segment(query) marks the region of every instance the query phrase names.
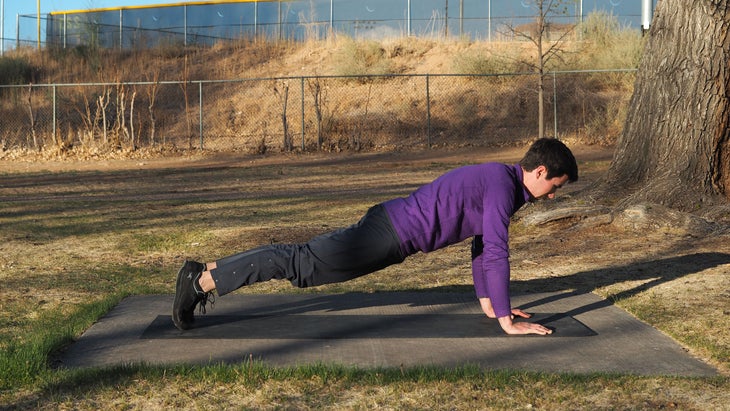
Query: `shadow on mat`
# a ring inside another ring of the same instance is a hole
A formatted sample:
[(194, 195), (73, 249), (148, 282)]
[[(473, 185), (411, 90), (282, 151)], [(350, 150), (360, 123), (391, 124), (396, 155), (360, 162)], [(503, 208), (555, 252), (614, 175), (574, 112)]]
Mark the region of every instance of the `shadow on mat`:
[[(449, 286), (418, 290), (403, 290), (398, 292), (350, 293), (338, 296), (312, 294), (280, 295), (251, 295), (258, 302), (233, 315), (202, 316), (193, 330), (182, 333), (173, 328), (168, 316), (159, 316), (146, 332), (148, 338), (200, 338), (212, 333), (221, 325), (227, 325), (223, 335), (215, 335), (210, 338), (225, 338), (228, 333), (235, 334), (236, 324), (245, 319), (247, 338), (262, 338), (281, 334), (281, 339), (308, 336), (315, 331), (309, 338), (317, 338), (319, 331), (335, 327), (330, 338), (342, 338), (341, 329), (334, 325), (344, 322), (351, 338), (367, 336), (369, 322), (353, 316), (330, 316), (325, 313), (367, 308), (403, 305), (412, 307), (430, 306), (434, 317), (417, 326), (421, 331), (406, 330), (404, 336), (392, 331), (396, 337), (412, 336), (437, 337), (462, 321), (463, 315), (455, 315), (454, 311), (462, 304), (471, 304), (475, 299), (472, 286)], [(638, 286), (621, 292), (608, 299), (603, 299), (560, 313), (556, 313), (530, 320), (546, 324), (560, 322), (564, 326), (575, 316), (612, 305), (612, 300), (630, 297), (659, 284), (713, 267), (730, 263), (730, 254), (716, 253), (698, 253), (688, 255), (633, 263), (628, 265), (581, 272), (559, 278), (537, 279), (512, 282), (514, 294), (545, 293), (557, 293), (518, 306), (529, 312), (530, 308), (591, 292), (597, 288), (630, 280), (650, 280)], [(396, 315), (388, 316), (381, 313), (373, 317), (378, 323), (370, 326), (377, 329), (393, 328), (404, 320)], [(267, 318), (276, 322), (292, 321), (276, 334)], [(428, 328), (428, 324), (439, 324), (434, 335), (423, 335), (422, 327)], [(264, 331), (258, 335), (254, 326), (259, 321), (265, 321)], [(461, 335), (469, 326), (465, 325), (453, 333)], [(306, 326), (307, 322), (316, 322), (317, 326)], [(407, 315), (408, 321), (413, 321), (414, 315)], [(318, 313), (318, 315), (300, 316), (307, 313)], [(494, 335), (502, 334), (497, 326)], [(587, 335), (579, 331), (575, 336)], [(198, 337), (196, 331), (205, 333)]]
[[(706, 252), (659, 259), (649, 259), (632, 263), (627, 265), (580, 272), (566, 276), (512, 281), (510, 285), (513, 295), (565, 291), (565, 293), (556, 295), (521, 306), (522, 309), (532, 307), (580, 294), (590, 293), (599, 288), (628, 281), (651, 280), (632, 288), (612, 295), (611, 300), (629, 298), (653, 287), (688, 275), (726, 264), (730, 264), (730, 254), (713, 252)], [(407, 304), (413, 306), (434, 303), (429, 300), (412, 299), (403, 294), (384, 292), (371, 293), (369, 298), (340, 302), (335, 305), (329, 304), (327, 298), (314, 298), (306, 300), (306, 305), (312, 310), (344, 310), (395, 304)], [(401, 289), (399, 293), (473, 293), (473, 288), (470, 284), (461, 286), (442, 286), (425, 289)], [(611, 304), (610, 301), (602, 301), (600, 306), (587, 306), (569, 315), (575, 315)], [(307, 311), (307, 307), (296, 303), (294, 307), (279, 306), (278, 312), (284, 314), (288, 308), (295, 308), (298, 312)], [(312, 296), (317, 294), (301, 294)], [(272, 307), (264, 307), (266, 311)]]

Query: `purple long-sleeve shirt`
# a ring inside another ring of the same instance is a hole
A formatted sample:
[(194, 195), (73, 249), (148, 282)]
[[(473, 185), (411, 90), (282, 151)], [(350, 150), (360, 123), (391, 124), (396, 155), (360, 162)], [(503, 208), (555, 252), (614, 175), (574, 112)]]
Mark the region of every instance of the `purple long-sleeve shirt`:
[(499, 163), (484, 163), (453, 169), (432, 182), (421, 187), (407, 197), (390, 200), (383, 204), (399, 237), (401, 250), (404, 255), (433, 251), (464, 240), (470, 237), (481, 235), (484, 245), (483, 252), (472, 260), (472, 271), (477, 298), (489, 297), (497, 317), (510, 316), (509, 281), (510, 273), (509, 262), (508, 229), (511, 216), (531, 198), (522, 183), (523, 172), (519, 165), (507, 165)]

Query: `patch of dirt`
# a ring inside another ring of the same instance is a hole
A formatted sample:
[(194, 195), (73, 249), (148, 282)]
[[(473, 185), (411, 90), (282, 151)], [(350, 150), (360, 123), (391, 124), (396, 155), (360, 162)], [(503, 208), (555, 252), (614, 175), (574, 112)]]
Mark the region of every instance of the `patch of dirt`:
[[(346, 162), (353, 161), (360, 162), (376, 160), (391, 161), (406, 161), (414, 163), (436, 161), (450, 163), (472, 163), (492, 161), (517, 162), (524, 153), (525, 147), (520, 145), (501, 147), (469, 147), (445, 149), (356, 153), (351, 152), (333, 153), (316, 152), (298, 153), (277, 153), (262, 155), (222, 152), (210, 152), (195, 150), (170, 153), (141, 153), (137, 156), (121, 154), (88, 158), (68, 157), (49, 158), (42, 154), (24, 153), (16, 158), (0, 158), (0, 173), (24, 173), (86, 171), (109, 171), (130, 170), (143, 168), (156, 169), (189, 167), (196, 168), (223, 167), (236, 167), (297, 162), (338, 161)], [(613, 153), (613, 146), (569, 144), (575, 153), (580, 153), (580, 161), (586, 162), (609, 161)]]

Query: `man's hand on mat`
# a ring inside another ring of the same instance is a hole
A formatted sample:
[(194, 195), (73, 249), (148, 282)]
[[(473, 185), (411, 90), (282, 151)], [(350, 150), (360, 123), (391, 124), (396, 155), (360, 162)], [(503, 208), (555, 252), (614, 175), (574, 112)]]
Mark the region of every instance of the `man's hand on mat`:
[[(485, 297), (479, 299), (480, 304), (483, 311), (488, 318), (497, 318), (492, 306), (491, 302), (489, 298), (483, 298)], [(520, 309), (511, 309), (511, 318), (513, 319), (516, 317), (526, 318), (530, 318), (531, 314), (526, 313)]]
[(527, 313), (520, 309), (512, 309), (511, 312), (511, 318), (513, 319), (516, 317), (527, 318), (531, 318), (532, 316), (531, 314)]
[(506, 333), (511, 335), (530, 334), (547, 335), (553, 332), (549, 329), (541, 324), (525, 322), (512, 322), (511, 316), (498, 317), (498, 320), (501, 326)]

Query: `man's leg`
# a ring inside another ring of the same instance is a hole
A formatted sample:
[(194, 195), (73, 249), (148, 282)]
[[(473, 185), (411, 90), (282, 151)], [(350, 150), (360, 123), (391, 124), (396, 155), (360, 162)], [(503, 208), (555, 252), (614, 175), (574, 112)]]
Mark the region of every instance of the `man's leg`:
[(192, 307), (177, 305), (173, 306), (173, 311), (186, 313), (177, 315), (189, 323), (193, 322), (192, 312), (199, 301), (203, 301), (202, 296), (215, 289), (218, 295), (225, 295), (243, 286), (274, 279), (286, 279), (299, 288), (338, 282), (343, 282), (381, 269), (404, 260), (400, 251), (399, 242), (385, 209), (381, 206), (375, 206), (356, 224), (350, 227), (316, 237), (305, 244), (269, 245), (233, 255), (202, 266), (199, 275), (192, 275), (194, 284), (190, 286), (187, 278), (179, 280), (175, 299), (182, 289), (181, 282), (189, 288), (199, 289), (202, 294), (197, 294), (197, 299), (181, 299), (185, 301), (193, 301)]
[(218, 295), (224, 295), (243, 286), (275, 279), (287, 279), (295, 286), (300, 288), (347, 281), (403, 261), (398, 239), (383, 206), (375, 206), (355, 225), (316, 237), (304, 244), (270, 245), (233, 255), (216, 261), (215, 268), (208, 267)]

